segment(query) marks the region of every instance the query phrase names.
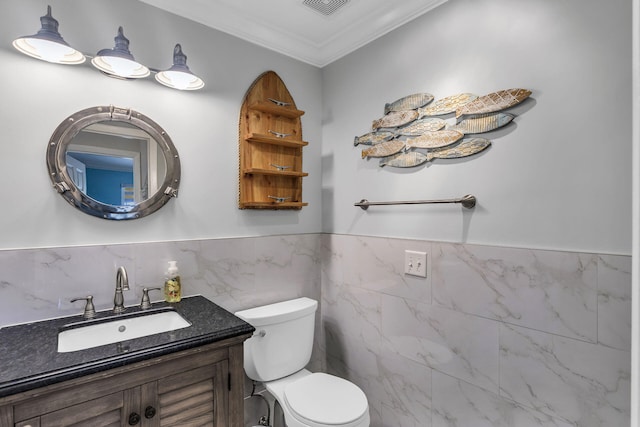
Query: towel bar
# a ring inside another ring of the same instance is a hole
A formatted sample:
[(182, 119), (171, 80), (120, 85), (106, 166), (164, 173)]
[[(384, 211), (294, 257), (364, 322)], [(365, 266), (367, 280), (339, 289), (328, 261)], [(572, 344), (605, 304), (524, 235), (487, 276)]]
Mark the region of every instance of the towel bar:
[(419, 204), (437, 204), (456, 203), (460, 203), (465, 208), (470, 209), (475, 207), (477, 200), (475, 196), (471, 195), (466, 195), (461, 198), (457, 199), (427, 200), (405, 201), (372, 202), (363, 199), (359, 202), (354, 204), (354, 206), (357, 206), (364, 210), (367, 210), (369, 206), (380, 205), (396, 205)]

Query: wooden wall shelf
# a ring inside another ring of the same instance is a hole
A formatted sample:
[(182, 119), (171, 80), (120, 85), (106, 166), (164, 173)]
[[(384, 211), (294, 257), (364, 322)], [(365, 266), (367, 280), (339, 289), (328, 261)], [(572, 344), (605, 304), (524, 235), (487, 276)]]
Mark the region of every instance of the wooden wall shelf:
[(271, 101), (259, 101), (249, 106), (249, 109), (272, 114), (278, 116), (285, 117), (291, 119), (300, 118), (305, 112), (294, 108), (290, 108), (287, 106), (281, 106), (276, 104)]
[(245, 208), (266, 209), (300, 209), (305, 206), (308, 206), (308, 203), (302, 202), (279, 202), (281, 203), (275, 202), (249, 202), (245, 204)]
[(240, 112), (239, 129), (239, 209), (300, 209), (309, 204), (302, 201), (302, 178), (309, 174), (302, 171), (302, 148), (309, 144), (302, 140), (302, 130), (300, 117), (305, 113), (296, 108), (294, 101), (281, 79), (272, 71), (268, 71), (257, 78), (247, 92)]
[(244, 138), (248, 142), (255, 142), (282, 146), (289, 147), (302, 147), (308, 145), (308, 142), (304, 141), (297, 140), (287, 139), (289, 137), (281, 138), (272, 135), (251, 133)]
[(305, 177), (309, 174), (305, 172), (300, 172), (284, 170), (279, 170), (277, 169), (273, 170), (263, 169), (252, 168), (244, 170), (243, 171), (244, 174), (263, 175), (284, 176), (299, 177)]

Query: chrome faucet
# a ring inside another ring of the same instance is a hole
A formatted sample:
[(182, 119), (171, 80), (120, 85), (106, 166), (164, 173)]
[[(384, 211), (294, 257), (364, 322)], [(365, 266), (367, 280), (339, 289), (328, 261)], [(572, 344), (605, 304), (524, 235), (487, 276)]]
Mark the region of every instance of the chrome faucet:
[(113, 312), (117, 314), (125, 312), (123, 291), (127, 291), (131, 288), (129, 288), (128, 278), (126, 270), (124, 266), (120, 266), (117, 271), (116, 276), (116, 285), (114, 299), (114, 305)]

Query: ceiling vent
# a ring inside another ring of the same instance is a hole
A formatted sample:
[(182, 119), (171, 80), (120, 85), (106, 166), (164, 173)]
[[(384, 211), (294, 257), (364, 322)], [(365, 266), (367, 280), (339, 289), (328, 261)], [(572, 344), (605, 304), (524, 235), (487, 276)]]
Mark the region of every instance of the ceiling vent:
[(303, 0), (303, 4), (316, 11), (326, 16), (329, 16), (348, 3), (351, 0)]

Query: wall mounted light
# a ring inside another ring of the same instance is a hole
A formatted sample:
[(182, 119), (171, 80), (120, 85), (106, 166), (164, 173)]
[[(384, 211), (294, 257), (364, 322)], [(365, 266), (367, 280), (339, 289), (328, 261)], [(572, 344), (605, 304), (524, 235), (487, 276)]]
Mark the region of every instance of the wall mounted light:
[(172, 67), (167, 70), (158, 72), (155, 76), (155, 78), (159, 83), (172, 88), (183, 90), (197, 90), (204, 87), (204, 81), (192, 73), (186, 63), (187, 57), (182, 51), (181, 44), (176, 44), (174, 50)]
[(40, 17), (41, 25), (41, 29), (34, 35), (21, 37), (13, 41), (13, 46), (22, 53), (37, 59), (60, 64), (80, 64), (85, 62), (85, 56), (80, 52), (70, 46), (64, 40), (58, 31), (59, 22), (51, 16), (51, 6), (47, 6), (47, 15)]
[[(203, 80), (192, 73), (186, 63), (187, 58), (182, 51), (180, 44), (175, 45), (173, 57), (173, 66), (167, 70), (163, 71), (152, 69), (136, 61), (129, 49), (129, 40), (124, 36), (123, 27), (118, 27), (118, 33), (114, 39), (115, 45), (112, 49), (101, 49), (91, 60), (93, 66), (108, 76), (124, 79), (138, 79), (148, 77), (152, 72), (156, 73), (155, 80), (168, 87), (181, 90), (198, 90), (205, 86)], [(13, 46), (20, 52), (29, 56), (49, 62), (63, 64), (83, 64), (87, 57), (91, 57), (71, 47), (62, 37), (58, 31), (58, 21), (51, 16), (51, 6), (47, 6), (47, 15), (40, 17), (41, 28), (36, 35), (21, 37), (13, 41)]]
[(129, 41), (124, 35), (122, 27), (118, 27), (118, 35), (114, 38), (115, 44), (114, 48), (110, 49), (101, 49), (91, 61), (92, 65), (109, 76), (118, 77), (128, 79), (142, 78), (146, 77), (150, 74), (150, 70), (145, 66), (135, 61), (135, 60), (129, 49)]

